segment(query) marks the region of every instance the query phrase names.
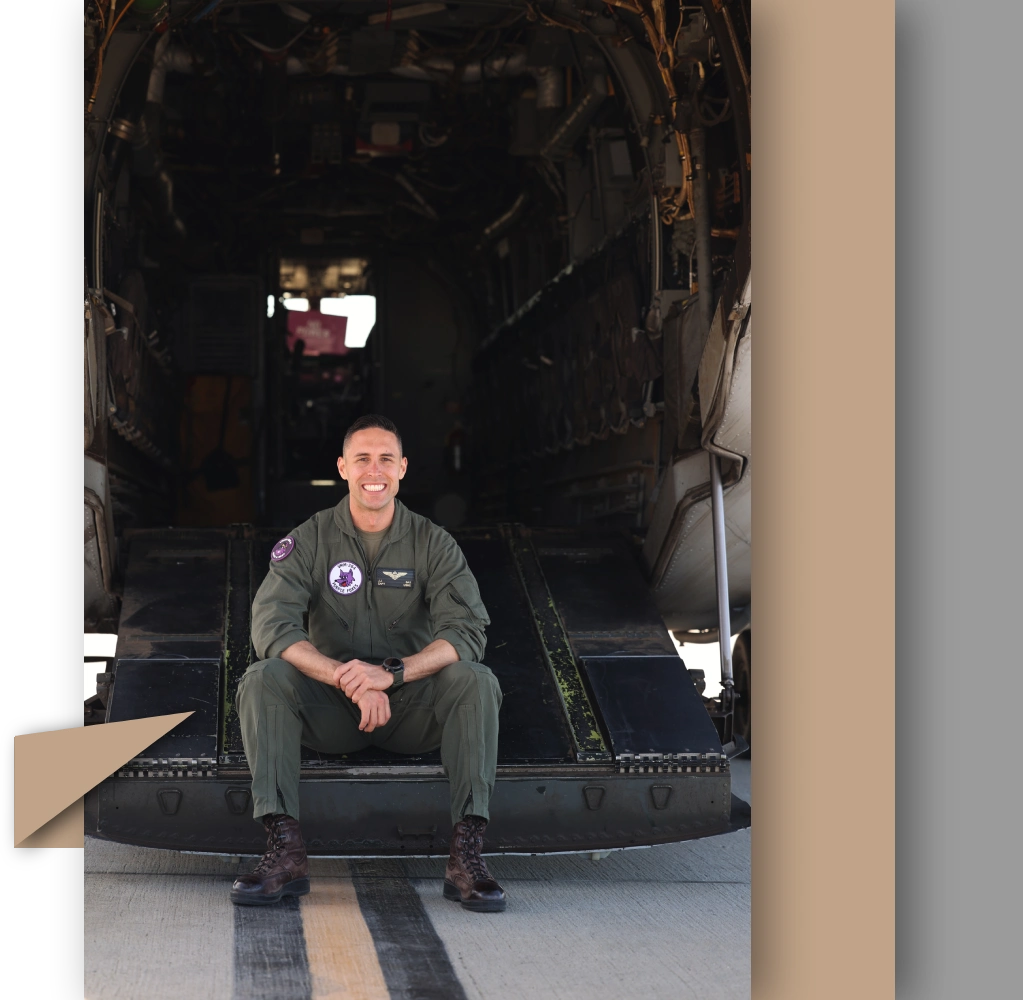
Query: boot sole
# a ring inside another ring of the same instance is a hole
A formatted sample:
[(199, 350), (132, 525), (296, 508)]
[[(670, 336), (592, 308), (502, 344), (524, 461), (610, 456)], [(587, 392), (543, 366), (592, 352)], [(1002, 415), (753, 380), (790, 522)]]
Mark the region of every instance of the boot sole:
[(460, 902), (463, 907), (474, 912), (500, 912), (505, 910), (507, 899), (495, 900), (463, 900), (460, 892), (455, 885), (445, 879), (443, 890), (444, 898), (453, 901)]
[(310, 893), (310, 884), (308, 878), (299, 878), (288, 883), (276, 894), (259, 896), (243, 894), (232, 891), (230, 896), (231, 902), (237, 905), (269, 905), (279, 902), (284, 896), (300, 896)]

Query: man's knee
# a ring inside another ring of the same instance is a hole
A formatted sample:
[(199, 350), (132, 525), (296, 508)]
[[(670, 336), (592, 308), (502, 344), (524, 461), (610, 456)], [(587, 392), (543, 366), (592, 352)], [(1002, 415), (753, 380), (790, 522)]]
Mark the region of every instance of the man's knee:
[(295, 691), (296, 682), (302, 675), (293, 665), (279, 658), (272, 658), (251, 664), (239, 682), (238, 691), (239, 704), (253, 697), (265, 697), (268, 693), (273, 696), (287, 700)]
[(443, 686), (467, 693), (477, 691), (495, 698), (500, 705), (502, 694), (498, 680), (491, 670), (484, 665), (466, 661), (457, 661), (444, 668), (439, 675), (439, 681)]

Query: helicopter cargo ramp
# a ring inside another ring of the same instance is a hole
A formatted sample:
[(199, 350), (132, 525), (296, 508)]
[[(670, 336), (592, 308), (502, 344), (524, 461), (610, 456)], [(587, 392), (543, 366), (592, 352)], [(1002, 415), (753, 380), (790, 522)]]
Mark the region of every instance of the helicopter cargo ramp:
[[(656, 609), (629, 539), (609, 532), (504, 525), (456, 533), (491, 615), (485, 659), (504, 690), (493, 820), (487, 832), (487, 850), (498, 853), (592, 851), (667, 843), (719, 834), (733, 828), (730, 764), (715, 726)], [(86, 802), (87, 830), (96, 837), (140, 846), (235, 855), (261, 852), (263, 831), (254, 820), (235, 700), (238, 681), (254, 657), (248, 632), (251, 601), (267, 570), (277, 530), (237, 526), (227, 529), (147, 529), (132, 533), (107, 722), (193, 710), (193, 715), (92, 792)], [(448, 786), (437, 752), (407, 757), (372, 748), (342, 757), (303, 750), (301, 791), (303, 831), (311, 855), (444, 855), (450, 833)]]

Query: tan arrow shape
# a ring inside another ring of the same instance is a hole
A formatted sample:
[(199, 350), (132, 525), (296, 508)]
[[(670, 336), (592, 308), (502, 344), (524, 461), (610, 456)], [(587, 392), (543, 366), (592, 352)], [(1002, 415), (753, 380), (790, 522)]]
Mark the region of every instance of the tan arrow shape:
[(14, 767), (15, 775), (14, 843), (15, 847), (168, 732), (194, 713), (190, 711), (134, 720), (38, 733), (15, 737)]

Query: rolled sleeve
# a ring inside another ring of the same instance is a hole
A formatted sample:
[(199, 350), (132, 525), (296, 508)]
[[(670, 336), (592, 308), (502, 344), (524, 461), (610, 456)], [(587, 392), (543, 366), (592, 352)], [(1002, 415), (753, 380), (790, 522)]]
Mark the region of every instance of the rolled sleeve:
[(308, 640), (308, 632), (304, 624), (312, 595), (312, 568), (315, 551), (315, 535), (297, 530), (290, 535), (295, 539), (295, 546), (289, 555), (280, 562), (272, 562), (268, 572), (253, 599), (251, 637), (256, 656), (261, 660), (277, 657), (297, 641)]
[(461, 661), (478, 663), (482, 658), (485, 647), (485, 635), (477, 641), (468, 638), (464, 632), (452, 627), (440, 630), (436, 635), (435, 639), (444, 639), (452, 645)]
[[(270, 659), (280, 657), (282, 653), (292, 645), (300, 641), (304, 640), (308, 641), (308, 633), (301, 629), (295, 629), (282, 636), (273, 640), (266, 646), (265, 651), (258, 657), (261, 659)], [(257, 648), (257, 654), (259, 654), (258, 646)]]
[(430, 563), (426, 598), (432, 621), (434, 639), (444, 639), (452, 645), (461, 660), (471, 662), (481, 662), (486, 646), (485, 627), (490, 624), (489, 616), (480, 596), (478, 585), (459, 546), (447, 532), (440, 530), (430, 546)]

